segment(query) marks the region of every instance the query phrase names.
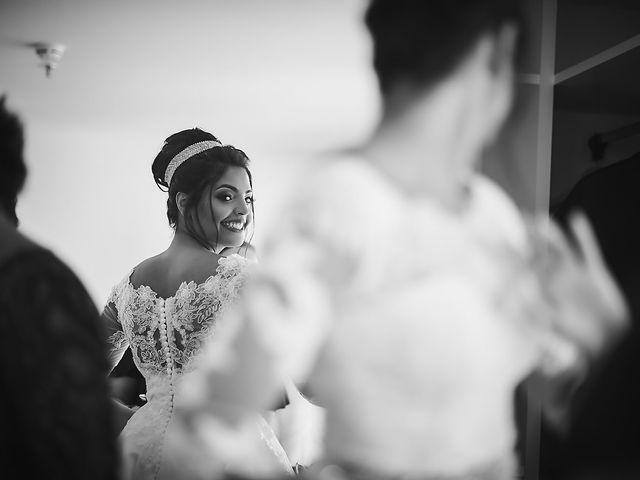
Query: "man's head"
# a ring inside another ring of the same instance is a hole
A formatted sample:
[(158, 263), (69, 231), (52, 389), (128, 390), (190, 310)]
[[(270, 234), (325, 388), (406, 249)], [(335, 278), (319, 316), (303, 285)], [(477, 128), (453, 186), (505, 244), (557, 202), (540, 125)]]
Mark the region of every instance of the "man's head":
[[(515, 84), (515, 62), (519, 54), (524, 23), (520, 8), (520, 0), (372, 0), (365, 16), (365, 22), (371, 34), (373, 46), (373, 65), (378, 78), (383, 100), (383, 123), (392, 124), (400, 117), (423, 123), (412, 130), (421, 134), (449, 128), (448, 135), (450, 141), (453, 133), (457, 143), (458, 157), (462, 158), (463, 167), (478, 157), (481, 151), (494, 141), (512, 107)], [(403, 130), (410, 131), (403, 122)]]
[(17, 225), (18, 221), (15, 210), (17, 201), (17, 197), (24, 183), (27, 172), (23, 157), (24, 138), (22, 125), (18, 117), (6, 108), (4, 95), (0, 99), (0, 212), (8, 217), (11, 221)]
[(427, 89), (445, 78), (467, 57), (481, 38), (485, 36), (499, 38), (505, 25), (520, 31), (523, 24), (519, 0), (372, 0), (364, 18), (373, 40), (373, 62), (383, 96), (387, 96), (400, 85), (421, 89)]

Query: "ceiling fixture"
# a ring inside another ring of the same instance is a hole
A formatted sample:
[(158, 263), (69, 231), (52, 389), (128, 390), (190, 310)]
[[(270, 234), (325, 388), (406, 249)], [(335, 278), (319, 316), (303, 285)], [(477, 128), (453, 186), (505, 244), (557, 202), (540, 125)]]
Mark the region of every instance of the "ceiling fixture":
[(50, 77), (52, 70), (57, 67), (66, 49), (65, 45), (56, 43), (40, 41), (34, 42), (29, 42), (8, 37), (0, 33), (0, 46), (16, 47), (21, 48), (27, 48), (35, 52), (38, 57), (41, 61), (40, 66), (44, 68), (46, 77)]
[(34, 42), (27, 45), (35, 50), (35, 52), (42, 61), (41, 66), (45, 68), (45, 76), (50, 77), (52, 69), (56, 68), (58, 63), (61, 59), (66, 47), (61, 44), (55, 44), (43, 42)]

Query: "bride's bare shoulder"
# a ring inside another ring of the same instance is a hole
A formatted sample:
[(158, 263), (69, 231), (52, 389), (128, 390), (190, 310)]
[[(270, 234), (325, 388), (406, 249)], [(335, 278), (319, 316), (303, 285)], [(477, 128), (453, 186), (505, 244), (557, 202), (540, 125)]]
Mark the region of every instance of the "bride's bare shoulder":
[(216, 273), (219, 260), (221, 256), (203, 249), (202, 252), (186, 252), (172, 253), (164, 252), (144, 260), (134, 268), (131, 277), (131, 282), (134, 287), (145, 285), (150, 287), (161, 296), (171, 296), (183, 282), (190, 283), (190, 282), (201, 283)]

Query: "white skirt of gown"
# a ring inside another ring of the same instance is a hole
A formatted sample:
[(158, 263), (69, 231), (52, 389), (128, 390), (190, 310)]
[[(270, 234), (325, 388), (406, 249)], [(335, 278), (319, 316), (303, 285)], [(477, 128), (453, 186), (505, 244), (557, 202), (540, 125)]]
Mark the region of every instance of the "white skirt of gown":
[(160, 480), (180, 478), (186, 480), (221, 478), (227, 471), (255, 476), (285, 475), (293, 472), (291, 463), (269, 424), (259, 414), (237, 425), (227, 425), (213, 417), (200, 414), (195, 419), (176, 418), (175, 409), (176, 398), (169, 385), (152, 381), (148, 383), (147, 403), (134, 413), (120, 435), (122, 455), (122, 479), (127, 480)]

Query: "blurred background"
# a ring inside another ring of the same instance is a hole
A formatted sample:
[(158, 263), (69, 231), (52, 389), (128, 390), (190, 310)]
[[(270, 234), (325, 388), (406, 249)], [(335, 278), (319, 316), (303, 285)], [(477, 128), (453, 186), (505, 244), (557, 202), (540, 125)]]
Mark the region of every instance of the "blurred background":
[[(3, 0), (0, 4), (0, 90), (8, 95), (9, 107), (18, 112), (26, 125), (29, 178), (17, 208), (24, 231), (62, 256), (80, 276), (99, 305), (133, 264), (164, 249), (172, 235), (165, 218), (165, 194), (154, 185), (149, 168), (164, 139), (173, 132), (198, 126), (245, 150), (252, 160), (256, 195), (256, 233), (253, 242), (259, 249), (264, 226), (277, 223), (279, 199), (295, 172), (318, 152), (354, 145), (370, 133), (377, 119), (379, 107), (376, 84), (370, 65), (370, 46), (361, 18), (367, 0), (206, 0), (162, 1)], [(623, 131), (640, 120), (640, 3), (635, 0), (524, 0), (529, 27), (520, 74), (517, 106), (500, 140), (484, 155), (483, 170), (501, 184), (523, 209), (545, 211), (562, 201), (582, 176), (640, 152), (640, 128)], [(47, 77), (33, 46), (34, 41), (65, 45), (63, 57)], [(609, 143), (597, 161), (588, 144), (596, 133)]]
[[(253, 243), (260, 249), (264, 228), (277, 225), (280, 201), (297, 171), (318, 153), (353, 145), (371, 133), (379, 113), (377, 87), (370, 66), (370, 46), (361, 18), (367, 0), (109, 0), (1, 0), (0, 5), (0, 92), (8, 94), (8, 106), (22, 117), (27, 132), (26, 158), (30, 173), (17, 209), (23, 232), (57, 253), (81, 278), (100, 307), (114, 285), (138, 262), (165, 249), (172, 236), (165, 217), (166, 194), (156, 187), (149, 169), (166, 136), (195, 125), (244, 150), (252, 160), (256, 201), (256, 233)], [(562, 203), (581, 179), (624, 161), (640, 162), (640, 0), (524, 0), (529, 26), (524, 58), (519, 68), (517, 105), (501, 137), (483, 158), (483, 170), (505, 188), (523, 210), (547, 211)], [(593, 437), (611, 445), (621, 438), (617, 425), (633, 432), (628, 447), (637, 455), (637, 430), (629, 430), (624, 406), (586, 411), (586, 416), (614, 426), (612, 435), (600, 435), (602, 424), (595, 425)], [(538, 479), (539, 415), (535, 405), (526, 405), (523, 453), (527, 479)], [(48, 77), (35, 51), (34, 41), (65, 45), (64, 55)], [(576, 458), (590, 458), (604, 447), (595, 441), (593, 450), (578, 442)], [(640, 280), (640, 255), (631, 258), (634, 278)], [(626, 398), (636, 412), (636, 397), (621, 390), (616, 398)], [(600, 390), (607, 396), (626, 383), (617, 382)], [(601, 414), (620, 412), (618, 423)], [(591, 438), (578, 428), (576, 438)], [(600, 191), (589, 195), (597, 204)], [(625, 205), (635, 212), (636, 200)], [(622, 365), (613, 371), (634, 371)], [(640, 351), (631, 343), (628, 351)]]
[[(261, 228), (278, 215), (278, 199), (287, 179), (316, 152), (352, 144), (368, 134), (377, 116), (377, 91), (373, 75), (369, 70), (369, 45), (360, 16), (366, 2), (358, 0), (216, 0), (155, 1), (3, 0), (0, 4), (0, 88), (8, 97), (8, 104), (24, 121), (27, 135), (26, 156), (30, 174), (17, 208), (23, 231), (61, 256), (79, 274), (97, 303), (102, 306), (111, 289), (135, 263), (166, 248), (172, 235), (165, 216), (166, 195), (153, 183), (150, 167), (166, 136), (177, 131), (197, 126), (244, 150), (252, 160), (256, 201), (256, 233), (253, 243), (259, 247)], [(67, 48), (48, 78), (34, 49), (27, 44), (34, 42), (61, 43)]]

